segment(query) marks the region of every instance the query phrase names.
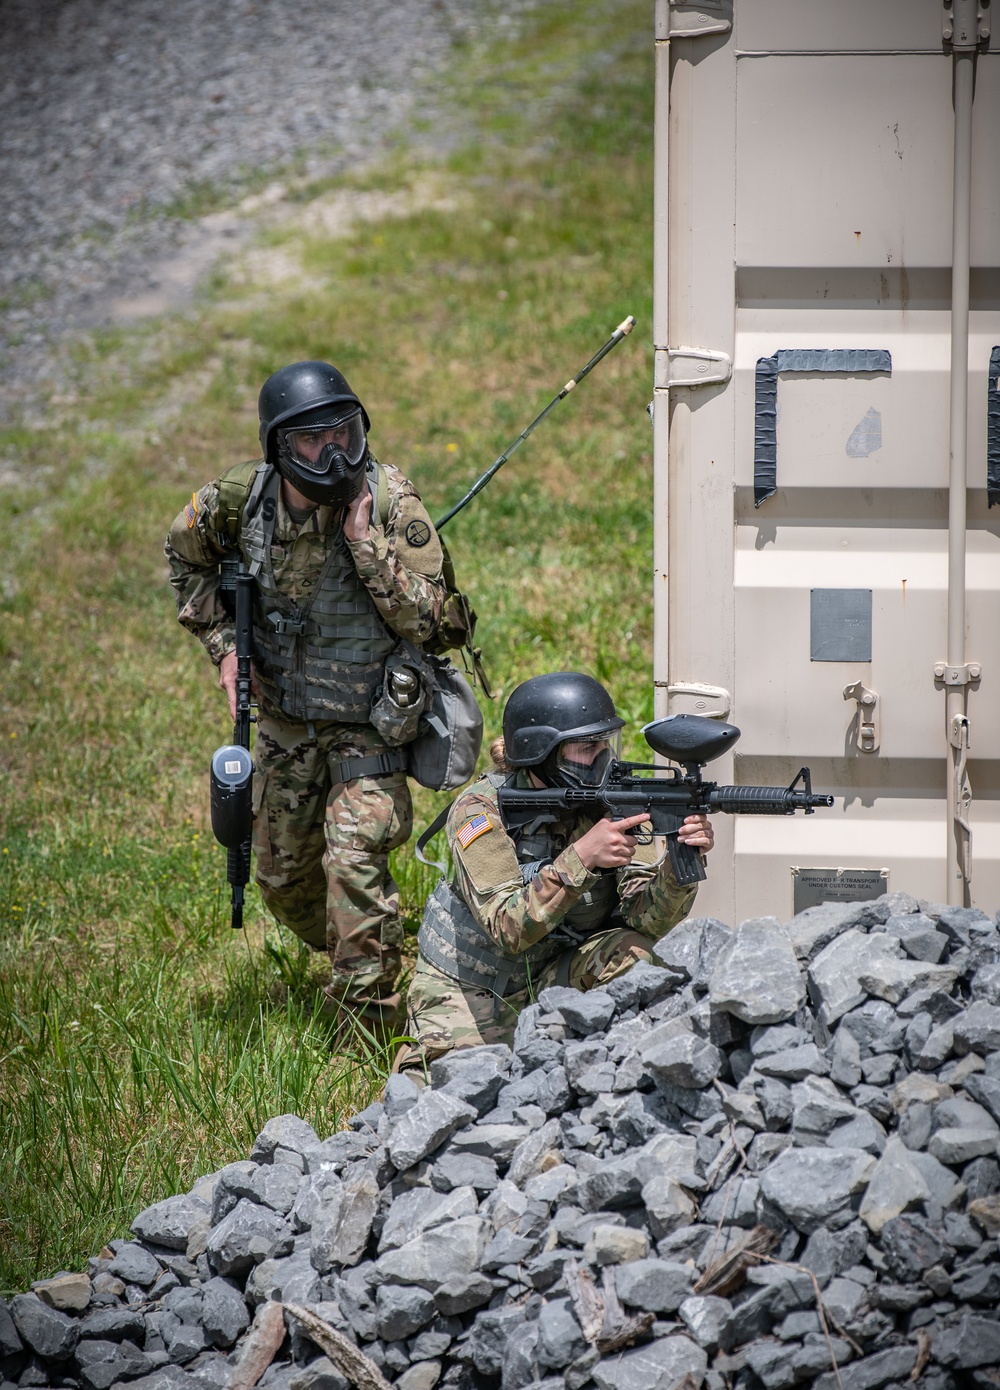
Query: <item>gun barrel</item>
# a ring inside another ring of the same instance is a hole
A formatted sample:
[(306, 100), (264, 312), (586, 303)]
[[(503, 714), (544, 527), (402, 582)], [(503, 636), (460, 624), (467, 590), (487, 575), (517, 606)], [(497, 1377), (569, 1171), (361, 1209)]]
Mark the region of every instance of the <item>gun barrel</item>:
[(236, 685), (237, 703), (233, 743), (249, 750), (250, 746), (251, 701), (252, 693), (252, 626), (253, 578), (241, 568), (235, 578), (235, 617), (237, 664), (237, 680)]
[(250, 726), (252, 722), (252, 630), (253, 580), (237, 557), (221, 562), (221, 588), (234, 595), (237, 668), (236, 693), (236, 713), (232, 743), (215, 750), (210, 767), (210, 799), (212, 828), (216, 838), (227, 850), (227, 876), (231, 889), (231, 926), (239, 930), (243, 924), (244, 888), (250, 878), (251, 842), (253, 818), (252, 799), (253, 760), (250, 751)]
[(835, 800), (831, 795), (807, 793), (784, 788), (764, 786), (716, 786), (707, 797), (709, 812), (721, 812), (729, 814), (786, 815), (801, 810), (832, 806)]
[(227, 877), (231, 890), (231, 928), (238, 930), (243, 928), (244, 888), (250, 882), (250, 864), (251, 846), (248, 840), (239, 845), (229, 847), (227, 851)]

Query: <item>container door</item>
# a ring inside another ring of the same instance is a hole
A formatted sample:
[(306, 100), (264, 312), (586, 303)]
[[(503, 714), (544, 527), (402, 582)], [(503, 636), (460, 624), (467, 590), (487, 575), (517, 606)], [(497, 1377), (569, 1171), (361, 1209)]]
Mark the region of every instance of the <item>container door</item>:
[[(668, 592), (667, 619), (657, 624), (659, 711), (724, 713), (744, 731), (733, 759), (708, 773), (721, 782), (787, 784), (806, 763), (815, 788), (836, 795), (836, 808), (809, 816), (725, 818), (698, 907), (731, 921), (771, 912), (784, 918), (816, 901), (867, 897), (898, 888), (937, 902), (948, 902), (949, 842), (945, 692), (948, 573), (949, 402), (953, 136), (952, 59), (942, 46), (942, 7), (933, 0), (842, 0), (835, 6), (803, 5), (800, 0), (757, 0), (737, 5), (728, 30), (724, 5), (679, 5), (660, 11), (659, 44), (669, 23), (669, 204), (657, 240), (657, 273), (667, 290), (666, 343), (658, 333), (656, 412), (661, 433), (669, 399), (669, 444), (658, 456), (659, 585)], [(973, 115), (972, 272), (969, 347), (967, 597), (973, 903), (993, 912), (1000, 903), (1000, 653), (1000, 507), (988, 507), (988, 455), (1000, 449), (1000, 419), (989, 422), (1000, 367), (1000, 169), (993, 147), (1000, 114), (997, 56), (979, 52)], [(662, 171), (666, 104), (660, 95), (657, 134)], [(696, 379), (700, 351), (709, 385), (670, 384)]]

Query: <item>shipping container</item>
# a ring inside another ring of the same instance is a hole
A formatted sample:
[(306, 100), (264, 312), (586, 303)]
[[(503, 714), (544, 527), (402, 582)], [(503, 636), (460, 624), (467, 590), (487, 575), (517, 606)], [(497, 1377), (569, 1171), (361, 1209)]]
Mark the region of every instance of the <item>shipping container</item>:
[(951, 0), (704, 0), (699, 4), (657, 0), (654, 228), (654, 674), (657, 714), (691, 712), (726, 718), (743, 729), (735, 753), (705, 774), (721, 782), (787, 784), (803, 763), (811, 768), (814, 789), (835, 794), (835, 807), (806, 817), (716, 817), (718, 840), (697, 909), (733, 922), (764, 913), (786, 917), (816, 901), (870, 897), (900, 889), (936, 902), (1000, 907), (1000, 519), (1000, 496), (1000, 158), (1000, 59), (990, 46), (988, 5)]

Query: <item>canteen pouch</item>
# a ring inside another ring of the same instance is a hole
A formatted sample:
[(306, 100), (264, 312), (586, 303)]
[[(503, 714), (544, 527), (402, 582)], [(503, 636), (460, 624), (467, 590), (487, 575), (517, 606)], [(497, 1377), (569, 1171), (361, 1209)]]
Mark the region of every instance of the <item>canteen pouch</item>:
[(410, 743), (417, 735), (422, 715), (428, 706), (432, 694), (433, 675), (428, 668), (427, 660), (411, 643), (401, 642), (386, 660), (382, 684), (376, 692), (370, 714), (370, 722), (389, 746), (396, 747)]

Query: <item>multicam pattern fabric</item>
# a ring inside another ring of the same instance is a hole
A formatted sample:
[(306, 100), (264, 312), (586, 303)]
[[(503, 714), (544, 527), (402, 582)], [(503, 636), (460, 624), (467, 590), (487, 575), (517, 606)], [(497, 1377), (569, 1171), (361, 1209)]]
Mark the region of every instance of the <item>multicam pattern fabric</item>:
[[(368, 540), (347, 543), (358, 573), (387, 626), (397, 635), (420, 644), (434, 633), (445, 601), (441, 544), (432, 527), (432, 539), (415, 548), (406, 538), (406, 529), (414, 519), (430, 522), (414, 485), (392, 465), (383, 465), (390, 502), (384, 529), (373, 515)], [(170, 566), (170, 581), (176, 592), (179, 621), (202, 641), (216, 666), (235, 646), (235, 630), (219, 598), (219, 563), (226, 554), (232, 552), (216, 479), (204, 486), (176, 518), (167, 537), (165, 553)], [(325, 539), (338, 535), (343, 514), (326, 507), (318, 507), (299, 526), (279, 499), (272, 544), (272, 561), (278, 587), (296, 603), (310, 593), (327, 554)]]
[(371, 727), (318, 722), (311, 730), (260, 711), (256, 751), (253, 846), (256, 858), (256, 877), (263, 899), (274, 916), (311, 947), (330, 951), (334, 988), (350, 1007), (393, 1011), (400, 1002), (393, 990), (399, 973), (402, 941), (398, 889), (388, 870), (388, 853), (408, 840), (412, 827), (412, 808), (405, 772), (340, 782), (339, 761), (385, 752), (388, 747)]
[[(689, 913), (697, 889), (676, 885), (667, 856), (658, 861), (655, 845), (638, 845), (632, 864), (615, 872), (617, 911), (625, 925), (592, 932), (578, 946), (564, 946), (539, 965), (537, 978), (525, 991), (498, 1001), (493, 992), (463, 986), (420, 957), (407, 998), (408, 1030), (413, 1042), (399, 1064), (406, 1069), (456, 1047), (509, 1040), (519, 1010), (542, 988), (558, 982), (587, 990), (624, 972), (640, 959), (650, 959), (652, 944)], [(448, 816), (447, 833), (456, 871), (453, 883), (480, 925), (505, 952), (520, 955), (552, 937), (604, 877), (586, 869), (572, 845), (594, 824), (586, 818), (544, 827), (553, 859), (524, 884), (515, 844), (501, 827), (495, 788), (484, 778), (457, 799)], [(457, 832), (478, 814), (491, 818), (498, 831), (461, 846)]]
[(630, 930), (614, 929), (599, 933), (543, 967), (530, 989), (505, 998), (497, 1009), (493, 993), (461, 986), (427, 961), (419, 958), (407, 995), (407, 1033), (413, 1041), (405, 1046), (397, 1061), (397, 1070), (419, 1069), (454, 1048), (500, 1043), (512, 1044), (518, 1013), (544, 988), (559, 983), (583, 990), (590, 990), (628, 971), (638, 962), (651, 960), (652, 939)]
[[(384, 753), (388, 747), (369, 724), (293, 720), (261, 695), (256, 749), (254, 844), (261, 895), (276, 918), (314, 948), (330, 951), (333, 973), (332, 994), (352, 1008), (380, 1018), (396, 1009), (402, 935), (397, 890), (388, 870), (388, 852), (406, 842), (412, 827), (411, 802), (404, 772), (340, 781), (339, 762)], [(389, 503), (384, 527), (373, 514), (368, 540), (346, 543), (356, 569), (384, 624), (397, 636), (419, 643), (433, 634), (445, 600), (441, 546), (415, 488), (396, 468), (384, 467)], [(217, 478), (197, 492), (172, 524), (165, 547), (181, 623), (200, 639), (216, 665), (235, 648), (235, 629), (219, 598), (220, 561), (233, 551)], [(331, 545), (341, 533), (342, 513), (320, 506), (298, 524), (279, 497), (271, 545), (271, 560), (278, 589), (296, 603), (310, 593)], [(421, 542), (416, 547), (406, 538), (407, 527)], [(425, 521), (430, 536), (411, 524)]]
[[(502, 828), (495, 789), (484, 777), (455, 801), (448, 818), (447, 835), (455, 866), (454, 887), (495, 942), (505, 951), (520, 953), (547, 937), (589, 894), (595, 894), (604, 875), (587, 871), (572, 845), (595, 823), (585, 817), (544, 827), (552, 862), (543, 866), (528, 884), (524, 884), (514, 843)], [(615, 872), (619, 909), (626, 926), (656, 940), (690, 912), (696, 889), (677, 886), (666, 858), (659, 864), (655, 845), (638, 845), (632, 864)], [(476, 839), (464, 848), (458, 843), (457, 830), (477, 815), (486, 815), (498, 828), (497, 833)]]

